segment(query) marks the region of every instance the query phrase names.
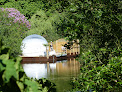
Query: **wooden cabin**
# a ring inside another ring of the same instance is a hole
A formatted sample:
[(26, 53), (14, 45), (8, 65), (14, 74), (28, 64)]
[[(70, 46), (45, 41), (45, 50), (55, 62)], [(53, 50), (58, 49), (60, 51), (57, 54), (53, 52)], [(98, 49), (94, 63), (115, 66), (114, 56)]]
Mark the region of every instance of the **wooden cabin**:
[(67, 41), (64, 39), (59, 39), (53, 42), (50, 42), (49, 45), (49, 52), (51, 50), (50, 45), (52, 44), (53, 45), (53, 49), (54, 49), (57, 55), (66, 54), (71, 54), (69, 55), (74, 54), (76, 53), (77, 54), (81, 53), (80, 52), (80, 47), (78, 43), (79, 43), (79, 40), (75, 41), (77, 42), (73, 41), (72, 42), (73, 44), (70, 49), (68, 49), (65, 47), (66, 43), (67, 45), (69, 41)]

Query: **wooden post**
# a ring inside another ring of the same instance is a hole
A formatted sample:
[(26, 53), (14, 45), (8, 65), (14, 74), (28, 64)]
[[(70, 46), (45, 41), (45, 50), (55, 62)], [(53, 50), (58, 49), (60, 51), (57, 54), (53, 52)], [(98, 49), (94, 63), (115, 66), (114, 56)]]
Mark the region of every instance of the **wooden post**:
[(79, 40), (77, 40), (78, 46), (78, 54), (80, 54), (80, 49)]
[(79, 54), (77, 53), (78, 51), (78, 43), (77, 45), (77, 49), (76, 47), (77, 51), (76, 54)]
[(70, 56), (71, 54), (71, 48), (70, 50)]
[(56, 46), (55, 44), (56, 48), (55, 51), (57, 54), (57, 39), (56, 42)]
[(73, 43), (72, 50), (73, 56), (74, 54), (74, 40)]
[(49, 56), (47, 46), (46, 47), (46, 51), (47, 59), (49, 59)]
[(79, 49), (78, 54), (80, 54), (80, 45), (78, 43), (78, 47)]
[(66, 49), (66, 55), (67, 53), (67, 47)]
[(70, 65), (71, 63), (71, 57), (70, 59)]
[(74, 54), (74, 45), (73, 47), (73, 56)]

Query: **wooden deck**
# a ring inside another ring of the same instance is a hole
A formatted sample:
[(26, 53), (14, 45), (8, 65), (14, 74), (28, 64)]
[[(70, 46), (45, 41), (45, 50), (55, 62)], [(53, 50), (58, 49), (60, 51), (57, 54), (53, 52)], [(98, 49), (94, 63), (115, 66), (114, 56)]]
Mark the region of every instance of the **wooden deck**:
[(79, 55), (77, 53), (73, 54), (72, 52), (71, 54), (69, 53), (66, 55), (58, 56), (52, 55), (54, 56), (49, 56), (49, 58), (45, 57), (22, 57), (22, 59), (21, 64), (30, 63), (45, 63), (50, 62), (48, 63), (53, 63), (57, 61), (67, 60), (68, 59), (77, 57)]

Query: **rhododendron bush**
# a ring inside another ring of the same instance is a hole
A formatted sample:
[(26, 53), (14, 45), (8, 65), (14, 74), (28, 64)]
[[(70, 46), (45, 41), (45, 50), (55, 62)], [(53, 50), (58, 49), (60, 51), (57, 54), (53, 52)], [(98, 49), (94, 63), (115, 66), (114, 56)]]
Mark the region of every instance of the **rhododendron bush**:
[(29, 22), (25, 17), (24, 15), (20, 13), (17, 9), (11, 8), (0, 8), (0, 37), (3, 41), (6, 47), (10, 47), (10, 51), (11, 55), (15, 56), (19, 54), (20, 54), (20, 47), (22, 39), (26, 36), (27, 31), (29, 30), (31, 26)]
[[(14, 23), (19, 22), (21, 24), (25, 24), (28, 29), (30, 29), (31, 24), (30, 26), (29, 21), (28, 22), (24, 15), (20, 13), (17, 9), (11, 8), (4, 8), (6, 9), (2, 8), (0, 9), (3, 11), (7, 11), (8, 12), (7, 15), (8, 13), (8, 18), (14, 17), (12, 18), (14, 18), (13, 21)], [(10, 22), (11, 22), (11, 21), (10, 20)]]

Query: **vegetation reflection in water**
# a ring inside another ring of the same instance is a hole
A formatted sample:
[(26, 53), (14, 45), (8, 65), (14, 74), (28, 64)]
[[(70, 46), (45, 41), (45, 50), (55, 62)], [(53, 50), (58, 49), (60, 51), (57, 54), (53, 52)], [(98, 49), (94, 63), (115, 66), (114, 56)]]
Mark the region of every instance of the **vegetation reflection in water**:
[(73, 59), (68, 60), (58, 61), (54, 63), (50, 63), (48, 62), (45, 64), (36, 64), (38, 63), (34, 64), (36, 63), (32, 64), (23, 64), (23, 68), (27, 76), (31, 78), (35, 78), (39, 79), (42, 78), (46, 78), (52, 82), (56, 84), (56, 86), (57, 92), (61, 92), (63, 91), (70, 90), (71, 88), (70, 82), (73, 77), (77, 77), (77, 76), (80, 72), (80, 63), (73, 58)]

